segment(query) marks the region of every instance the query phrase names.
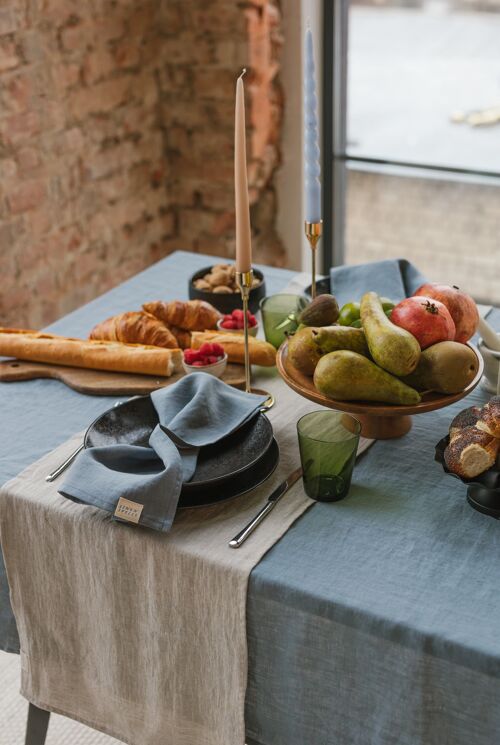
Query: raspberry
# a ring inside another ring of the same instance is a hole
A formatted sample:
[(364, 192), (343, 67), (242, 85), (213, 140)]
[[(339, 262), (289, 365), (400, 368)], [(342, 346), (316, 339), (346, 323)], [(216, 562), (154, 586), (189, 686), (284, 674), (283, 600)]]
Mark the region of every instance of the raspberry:
[(226, 320), (221, 323), (221, 326), (226, 329), (233, 329), (237, 328), (235, 321), (231, 320)]
[(198, 367), (202, 367), (206, 364), (202, 361), (200, 360), (196, 360), (191, 364), (194, 366)]
[(212, 345), (212, 354), (218, 357), (223, 357), (224, 355), (224, 349), (220, 344), (216, 343), (215, 343), (213, 344)]
[(194, 361), (198, 359), (198, 352), (192, 349), (186, 349), (184, 352), (184, 359), (186, 363), (190, 365), (194, 363)]
[(241, 309), (235, 309), (233, 312), (233, 316), (235, 320), (243, 319), (244, 315), (243, 310)]
[(206, 359), (206, 363), (209, 364), (214, 364), (218, 362), (219, 360), (220, 359), (216, 356), (212, 355), (213, 356), (208, 356)]
[(205, 356), (213, 354), (213, 345), (210, 343), (206, 342), (201, 345), (201, 346), (198, 351), (201, 356)]

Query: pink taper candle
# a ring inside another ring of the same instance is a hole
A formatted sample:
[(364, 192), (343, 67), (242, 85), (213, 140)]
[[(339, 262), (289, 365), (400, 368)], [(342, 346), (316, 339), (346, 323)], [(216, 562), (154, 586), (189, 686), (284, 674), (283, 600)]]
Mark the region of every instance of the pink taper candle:
[(237, 80), (236, 89), (235, 120), (235, 198), (236, 220), (236, 270), (243, 273), (251, 270), (251, 237), (247, 175), (245, 110), (243, 76), (247, 70), (244, 70)]

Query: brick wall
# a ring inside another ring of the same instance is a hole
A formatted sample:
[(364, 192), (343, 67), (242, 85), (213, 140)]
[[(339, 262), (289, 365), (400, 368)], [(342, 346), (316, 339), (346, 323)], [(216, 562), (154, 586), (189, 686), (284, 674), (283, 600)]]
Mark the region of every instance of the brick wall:
[(234, 256), (234, 170), (233, 155), (235, 79), (243, 67), (249, 68), (245, 78), (247, 121), (250, 134), (247, 146), (254, 260), (277, 265), (284, 263), (284, 250), (275, 228), (276, 202), (274, 174), (280, 160), (279, 141), (281, 127), (282, 93), (278, 78), (281, 43), (279, 6), (274, 1), (260, 0), (245, 3), (169, 0), (163, 4), (162, 26), (165, 32), (163, 51), (168, 60), (160, 71), (161, 115), (166, 135), (167, 159), (170, 165), (168, 184), (170, 201), (176, 216), (176, 233), (167, 242), (168, 249), (186, 248), (203, 253)]
[(254, 0), (241, 6), (221, 0), (101, 0), (97, 2), (69, 0), (12, 0), (0, 4), (0, 269), (3, 277), (0, 293), (0, 324), (39, 327), (100, 293), (176, 248), (228, 255), (234, 252), (233, 129), (235, 76), (243, 65), (250, 66), (247, 84), (252, 212), (256, 257), (275, 264), (283, 262), (283, 250), (275, 229), (275, 193), (272, 179), (279, 160), (278, 144), (282, 101), (277, 76), (280, 44), (279, 9), (273, 0)]

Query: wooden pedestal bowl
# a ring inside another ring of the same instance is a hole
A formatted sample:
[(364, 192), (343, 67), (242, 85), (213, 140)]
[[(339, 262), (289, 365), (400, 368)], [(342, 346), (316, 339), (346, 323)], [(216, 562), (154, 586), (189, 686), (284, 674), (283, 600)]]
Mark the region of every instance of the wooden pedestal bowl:
[(478, 359), (478, 371), (472, 382), (461, 392), (453, 394), (424, 393), (420, 403), (415, 405), (398, 405), (370, 402), (333, 400), (320, 393), (314, 386), (312, 377), (308, 377), (295, 368), (288, 357), (288, 342), (284, 341), (277, 353), (277, 365), (279, 373), (287, 385), (302, 396), (325, 407), (347, 412), (353, 415), (360, 421), (362, 429), (361, 433), (365, 438), (382, 439), (387, 439), (399, 437), (407, 433), (411, 429), (412, 423), (411, 415), (424, 413), (439, 409), (459, 401), (470, 393), (478, 384), (483, 374), (484, 364), (482, 358), (473, 346), (469, 345)]

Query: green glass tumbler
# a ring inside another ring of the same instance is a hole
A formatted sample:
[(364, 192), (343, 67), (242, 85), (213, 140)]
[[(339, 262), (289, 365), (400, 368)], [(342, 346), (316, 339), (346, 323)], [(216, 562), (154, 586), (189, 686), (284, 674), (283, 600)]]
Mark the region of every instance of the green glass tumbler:
[(263, 298), (260, 303), (263, 325), (266, 340), (278, 349), (288, 335), (295, 332), (299, 324), (298, 317), (303, 309), (308, 305), (308, 300), (303, 296), (283, 293), (270, 296)]
[(346, 413), (330, 411), (315, 411), (301, 417), (297, 423), (297, 428), (305, 491), (310, 498), (319, 501), (337, 501), (346, 497), (349, 490), (359, 442), (361, 426), (358, 420)]

